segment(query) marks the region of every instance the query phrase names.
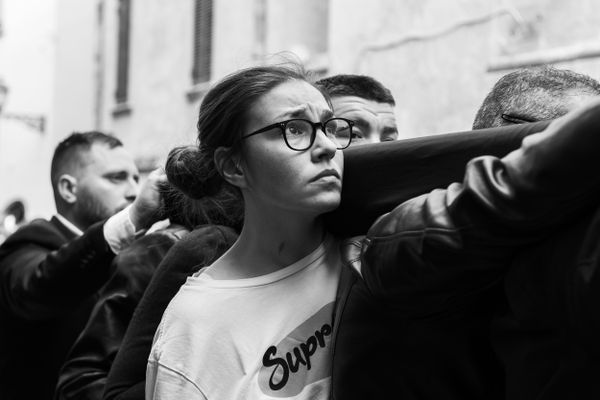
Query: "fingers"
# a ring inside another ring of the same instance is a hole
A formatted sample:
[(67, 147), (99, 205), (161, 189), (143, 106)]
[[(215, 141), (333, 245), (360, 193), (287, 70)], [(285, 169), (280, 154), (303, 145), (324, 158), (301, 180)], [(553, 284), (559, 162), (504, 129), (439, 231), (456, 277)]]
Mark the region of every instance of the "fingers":
[(167, 181), (167, 177), (163, 168), (157, 168), (148, 175), (141, 187), (140, 192), (133, 203), (130, 212), (130, 218), (137, 230), (141, 229), (145, 229), (149, 227), (158, 220), (160, 213), (159, 213), (161, 202), (160, 189)]

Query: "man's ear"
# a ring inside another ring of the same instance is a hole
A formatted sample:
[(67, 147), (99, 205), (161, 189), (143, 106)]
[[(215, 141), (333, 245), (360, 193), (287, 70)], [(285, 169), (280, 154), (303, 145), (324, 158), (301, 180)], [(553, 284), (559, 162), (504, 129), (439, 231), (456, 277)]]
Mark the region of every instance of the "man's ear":
[(57, 184), (57, 187), (59, 196), (65, 203), (72, 204), (77, 201), (77, 179), (69, 174), (64, 174), (59, 177)]
[(216, 149), (214, 155), (214, 162), (218, 172), (220, 173), (227, 182), (239, 188), (243, 188), (247, 186), (246, 177), (238, 154), (232, 154), (230, 148), (221, 146)]

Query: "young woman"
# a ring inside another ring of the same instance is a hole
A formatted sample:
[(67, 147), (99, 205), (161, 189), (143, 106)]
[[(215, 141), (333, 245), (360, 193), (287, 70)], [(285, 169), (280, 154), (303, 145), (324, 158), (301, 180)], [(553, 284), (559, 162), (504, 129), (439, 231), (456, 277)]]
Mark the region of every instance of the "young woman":
[[(223, 202), (241, 193), (245, 207), (244, 225), (237, 241), (221, 258), (188, 279), (166, 309), (155, 336), (147, 367), (146, 397), (165, 399), (262, 399), (266, 398), (327, 399), (333, 385), (333, 398), (485, 398), (486, 387), (473, 372), (481, 366), (477, 357), (461, 357), (462, 346), (449, 345), (439, 350), (459, 357), (449, 357), (427, 351), (439, 337), (470, 329), (475, 324), (484, 323), (493, 306), (490, 289), (499, 281), (517, 250), (543, 237), (600, 201), (600, 159), (596, 155), (600, 140), (600, 101), (549, 125), (545, 131), (526, 139), (520, 149), (503, 158), (482, 157), (469, 162), (464, 181), (405, 202), (375, 222), (360, 245), (340, 251), (339, 241), (324, 230), (322, 214), (337, 207), (340, 200), (343, 160), (340, 150), (349, 145), (352, 135), (352, 122), (335, 117), (326, 98), (296, 70), (278, 67), (259, 67), (237, 72), (223, 80), (208, 92), (201, 106), (198, 124), (200, 147), (190, 159), (190, 173), (179, 176), (175, 181), (192, 196), (204, 195)], [(411, 354), (422, 373), (416, 374), (404, 355)], [(361, 276), (355, 275), (346, 263), (354, 265)]]
[(324, 231), (321, 215), (336, 208), (340, 202), (343, 168), (342, 149), (349, 145), (352, 135), (352, 121), (334, 117), (328, 98), (309, 82), (300, 70), (286, 67), (259, 67), (238, 72), (224, 79), (207, 94), (200, 109), (198, 125), (200, 146), (190, 164), (190, 175), (179, 176), (182, 189), (197, 197), (241, 193), (245, 210), (243, 227), (238, 239), (229, 251), (211, 265), (190, 277), (167, 308), (155, 337), (148, 364), (146, 390), (147, 398), (173, 399), (296, 398), (325, 399), (330, 393), (331, 347), (333, 313), (341, 267), (338, 241)]

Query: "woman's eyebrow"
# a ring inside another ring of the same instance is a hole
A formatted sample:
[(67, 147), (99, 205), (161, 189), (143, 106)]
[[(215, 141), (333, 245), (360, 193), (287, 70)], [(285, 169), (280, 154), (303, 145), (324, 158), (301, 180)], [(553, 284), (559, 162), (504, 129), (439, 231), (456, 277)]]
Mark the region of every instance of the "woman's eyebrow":
[[(303, 118), (307, 117), (308, 111), (308, 107), (304, 106), (301, 106), (295, 109), (287, 111), (279, 115), (278, 118), (284, 117), (299, 118)], [(328, 119), (334, 117), (333, 111), (328, 109), (324, 109), (321, 113), (320, 118), (323, 119)]]
[(301, 109), (298, 109), (288, 114), (291, 117), (302, 117), (306, 116), (307, 113), (305, 108)]
[(307, 107), (305, 106), (300, 106), (294, 109), (288, 110), (278, 115), (277, 116), (276, 118), (290, 117), (293, 118), (303, 117), (306, 116), (306, 111)]

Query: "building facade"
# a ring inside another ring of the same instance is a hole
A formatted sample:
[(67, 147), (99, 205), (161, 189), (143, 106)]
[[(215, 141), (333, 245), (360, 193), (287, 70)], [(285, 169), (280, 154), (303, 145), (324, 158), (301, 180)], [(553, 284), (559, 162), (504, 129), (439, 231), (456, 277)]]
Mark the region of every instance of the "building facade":
[[(176, 145), (194, 143), (196, 116), (201, 99), (212, 83), (236, 69), (267, 61), (276, 62), (292, 54), (318, 75), (353, 73), (372, 75), (391, 89), (397, 101), (396, 114), (402, 138), (470, 129), (476, 111), (493, 84), (500, 76), (519, 67), (551, 64), (600, 78), (600, 0), (582, 0), (567, 2), (554, 0), (203, 0), (51, 0), (55, 17), (50, 54), (52, 58), (50, 98), (46, 132), (38, 151), (39, 160), (45, 162), (57, 142), (74, 130), (101, 130), (117, 135), (134, 154), (140, 168), (145, 172), (162, 163), (169, 149)], [(37, 180), (39, 188), (34, 198), (51, 200), (49, 184)], [(7, 40), (10, 25), (5, 11), (1, 42)], [(0, 155), (5, 147), (17, 154), (24, 143), (12, 145), (0, 143)], [(3, 0), (5, 10), (8, 3), (45, 0)], [(18, 188), (29, 196), (37, 189)]]
[(50, 159), (55, 142), (50, 132), (49, 125), (54, 121), (52, 116), (55, 37), (55, 8), (56, 4), (54, 0), (0, 0), (0, 83), (3, 94), (0, 107), (0, 224), (3, 212), (9, 204), (15, 201), (22, 201), (26, 207), (26, 216), (29, 218), (48, 215), (54, 211), (49, 172)]

